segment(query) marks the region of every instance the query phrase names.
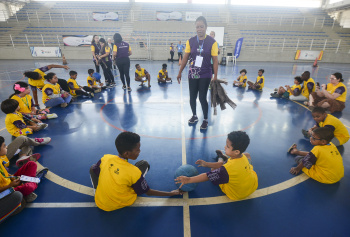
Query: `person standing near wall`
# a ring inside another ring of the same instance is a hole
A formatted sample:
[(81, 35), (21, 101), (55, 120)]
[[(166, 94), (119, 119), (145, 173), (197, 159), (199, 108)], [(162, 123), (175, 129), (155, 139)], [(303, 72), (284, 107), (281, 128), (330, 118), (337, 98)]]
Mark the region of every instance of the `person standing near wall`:
[(195, 23), (197, 35), (189, 39), (186, 44), (184, 59), (182, 62), (177, 79), (179, 83), (181, 82), (182, 72), (188, 60), (190, 60), (189, 65), (189, 72), (188, 76), (189, 80), (190, 102), (191, 108), (193, 114), (192, 118), (188, 121), (190, 124), (198, 122), (198, 118), (196, 114), (196, 100), (199, 93), (199, 99), (203, 110), (204, 120), (200, 128), (203, 129), (207, 129), (208, 125), (208, 107), (207, 94), (212, 75), (211, 58), (213, 61), (213, 65), (214, 75), (213, 80), (217, 80), (218, 62), (218, 46), (216, 42), (213, 38), (206, 35), (207, 25), (206, 19), (202, 16), (197, 18)]
[(181, 41), (179, 41), (179, 44), (177, 46), (178, 53), (179, 65), (180, 66), (183, 59), (183, 49), (185, 48), (181, 43)]
[(127, 90), (130, 92), (131, 91), (130, 84), (130, 78), (129, 74), (130, 68), (130, 60), (129, 56), (132, 55), (132, 52), (129, 44), (123, 41), (122, 37), (119, 33), (115, 33), (113, 39), (114, 37), (114, 42), (115, 44), (113, 48), (113, 58), (118, 68), (120, 74), (120, 78), (123, 84), (123, 89), (125, 90), (126, 89), (125, 80), (126, 79), (127, 86)]
[(100, 71), (100, 69), (98, 59), (96, 56), (99, 55), (100, 52), (99, 37), (98, 35), (94, 35), (91, 43), (91, 50), (93, 58), (93, 61), (95, 65), (96, 71), (98, 74)]
[[(113, 43), (111, 38), (108, 38), (107, 40), (109, 48), (111, 49), (110, 53), (110, 57), (112, 61), (113, 55), (113, 51), (114, 43)], [(113, 69), (112, 71), (115, 77), (117, 76), (116, 66), (117, 65), (113, 64)]]
[(171, 62), (173, 62), (173, 60), (175, 49), (173, 45), (173, 44), (172, 42), (170, 48)]

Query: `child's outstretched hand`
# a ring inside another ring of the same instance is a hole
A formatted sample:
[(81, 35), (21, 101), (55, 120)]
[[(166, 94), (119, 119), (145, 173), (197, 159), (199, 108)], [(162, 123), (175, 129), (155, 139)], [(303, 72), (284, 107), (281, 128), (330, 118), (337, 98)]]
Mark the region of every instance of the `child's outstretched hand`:
[(205, 161), (203, 160), (198, 160), (194, 163), (198, 165), (198, 167), (207, 167), (207, 165)]
[(12, 180), (10, 184), (11, 187), (16, 187), (20, 185), (21, 183), (20, 179), (17, 178), (17, 179)]
[(180, 190), (181, 189), (177, 189), (170, 192), (174, 195), (173, 196), (179, 195), (183, 195), (184, 191)]
[(190, 177), (182, 176), (180, 176), (176, 178), (175, 181), (176, 184), (181, 183), (180, 187), (179, 188), (180, 190), (182, 186), (188, 183), (189, 183), (190, 179)]
[(292, 167), (290, 171), (291, 174), (296, 175), (300, 172), (300, 168), (299, 170), (298, 167)]
[(67, 66), (62, 67), (67, 70), (69, 69), (71, 69)]

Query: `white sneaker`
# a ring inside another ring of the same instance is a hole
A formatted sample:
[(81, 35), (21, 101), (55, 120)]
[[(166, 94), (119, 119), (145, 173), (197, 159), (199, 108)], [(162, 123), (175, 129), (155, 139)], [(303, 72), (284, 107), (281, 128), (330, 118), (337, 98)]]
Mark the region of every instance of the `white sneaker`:
[(57, 114), (53, 113), (52, 114), (48, 114), (45, 116), (49, 119), (53, 119), (58, 117)]
[(33, 192), (28, 195), (24, 197), (25, 201), (28, 203), (30, 203), (34, 201), (35, 199), (36, 201), (37, 195)]
[(37, 125), (39, 126), (39, 130), (40, 130), (44, 129), (48, 127), (48, 124), (42, 123), (38, 123)]
[(48, 144), (51, 140), (51, 138), (49, 137), (45, 137), (43, 138), (35, 138), (34, 140), (39, 143), (41, 144), (39, 145), (44, 145)]

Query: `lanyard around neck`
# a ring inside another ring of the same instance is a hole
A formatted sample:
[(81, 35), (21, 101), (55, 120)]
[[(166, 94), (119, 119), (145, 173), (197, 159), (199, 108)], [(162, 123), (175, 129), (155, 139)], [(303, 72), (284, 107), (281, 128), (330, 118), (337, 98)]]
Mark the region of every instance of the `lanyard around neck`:
[(199, 47), (200, 56), (203, 49), (204, 41), (206, 37), (204, 38), (201, 46), (199, 46), (199, 39), (197, 34), (198, 49)]
[(28, 109), (30, 109), (29, 104), (27, 97), (28, 96), (25, 96), (26, 100), (25, 102), (22, 98), (23, 97), (21, 97), (18, 95), (21, 99), (26, 106), (27, 104)]

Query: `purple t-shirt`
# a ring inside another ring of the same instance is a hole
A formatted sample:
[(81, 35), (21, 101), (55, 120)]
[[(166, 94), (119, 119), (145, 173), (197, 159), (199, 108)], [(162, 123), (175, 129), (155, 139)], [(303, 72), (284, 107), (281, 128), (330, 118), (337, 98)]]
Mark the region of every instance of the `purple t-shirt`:
[(117, 52), (116, 59), (127, 57), (129, 57), (129, 44), (123, 41), (114, 45), (117, 47)]
[[(198, 40), (197, 36), (193, 37), (189, 39), (190, 50), (191, 50), (189, 59), (190, 61), (190, 65), (188, 78), (190, 79), (211, 78), (212, 76), (211, 57), (212, 59), (211, 52), (213, 44), (216, 42), (212, 37), (208, 36), (203, 40)], [(200, 55), (200, 50), (202, 47), (201, 54), (203, 58), (202, 64), (200, 68), (195, 66), (196, 57)]]

